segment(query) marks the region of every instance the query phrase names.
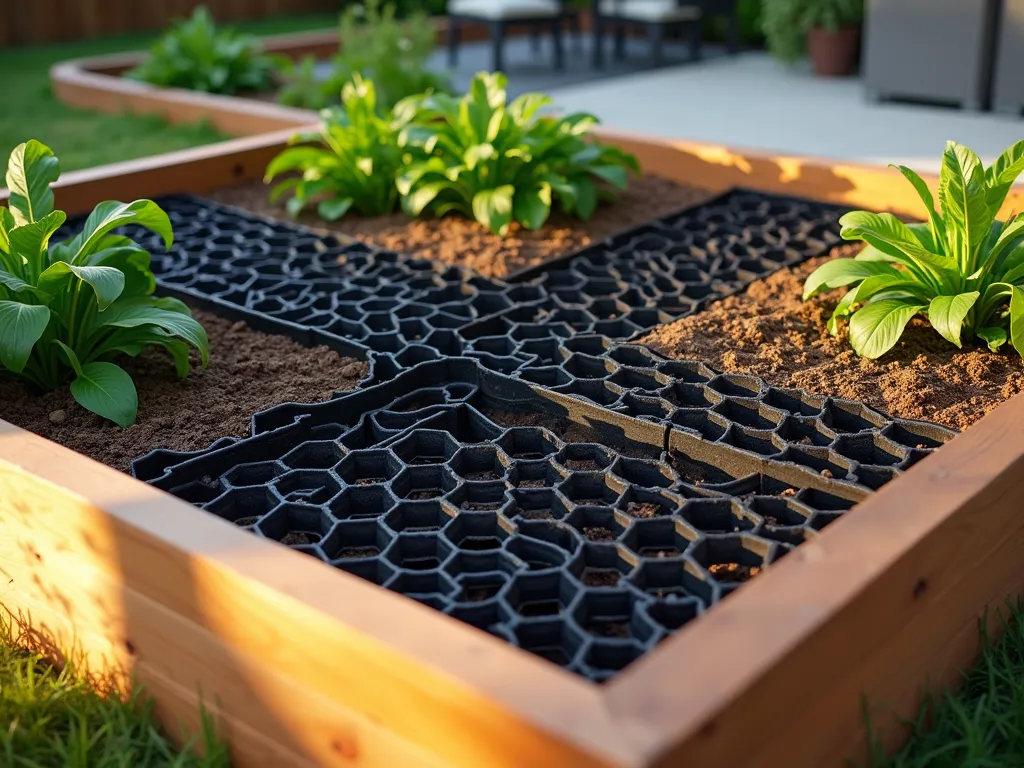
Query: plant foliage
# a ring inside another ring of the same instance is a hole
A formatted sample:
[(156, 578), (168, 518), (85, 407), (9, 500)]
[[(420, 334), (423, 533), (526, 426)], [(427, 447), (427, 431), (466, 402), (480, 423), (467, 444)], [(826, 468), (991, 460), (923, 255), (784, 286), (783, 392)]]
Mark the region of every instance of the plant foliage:
[(833, 31), (845, 26), (861, 23), (864, 11), (863, 0), (768, 0), (761, 10), (761, 26), (769, 51), (775, 58), (788, 63), (795, 62), (806, 54), (806, 32), (812, 28), (818, 27)]
[(121, 355), (135, 356), (151, 346), (163, 346), (173, 360), (179, 376), (189, 375), (189, 344), (199, 350), (205, 367), (209, 353), (206, 332), (180, 300), (154, 297), (155, 280), (150, 268), (150, 255), (129, 238), (113, 231), (126, 224), (141, 226), (159, 235), (169, 247), (174, 237), (168, 217), (152, 200), (101, 203), (92, 211), (79, 235), (52, 246), (50, 240), (67, 219), (62, 211), (54, 210), (54, 195), (49, 186), (59, 178), (59, 162), (49, 148), (33, 140), (14, 148), (7, 165), (6, 182), (10, 191), (9, 208), (0, 208), (0, 369), (48, 391), (70, 382), (71, 395), (85, 408), (126, 427), (135, 422), (138, 396), (129, 374), (111, 360)]
[(969, 148), (949, 141), (943, 157), (938, 192), (939, 211), (931, 191), (918, 174), (904, 166), (897, 166), (918, 193), (928, 213), (928, 223), (906, 225), (890, 213), (851, 212), (840, 219), (842, 238), (868, 244), (854, 259), (837, 259), (824, 264), (805, 281), (804, 299), (830, 289), (853, 286), (836, 307), (829, 325), (836, 334), (838, 318), (849, 318), (849, 338), (854, 351), (867, 358), (877, 358), (893, 347), (911, 318), (923, 314), (938, 333), (957, 347), (978, 338), (994, 352), (1008, 342), (1024, 357), (1024, 215), (1017, 215), (1004, 222), (995, 219), (1012, 185), (1024, 169), (1024, 139), (1011, 146), (988, 169)]
[(242, 35), (229, 28), (218, 29), (205, 6), (198, 6), (189, 19), (175, 22), (169, 31), (155, 43), (143, 64), (127, 73), (128, 77), (162, 87), (173, 87), (212, 93), (231, 95), (243, 91), (268, 91), (273, 85), (274, 59), (260, 51), (258, 41), (252, 37)]
[(278, 99), (286, 105), (317, 109), (336, 103), (342, 87), (356, 75), (374, 82), (378, 107), (384, 113), (404, 98), (430, 90), (446, 92), (449, 88), (448, 78), (427, 69), (427, 62), (435, 46), (434, 26), (424, 14), (414, 11), (404, 18), (398, 18), (395, 4), (391, 2), (382, 4), (380, 0), (367, 0), (365, 4), (349, 5), (341, 16), (339, 25), (340, 49), (327, 76), (321, 78), (315, 70), (315, 61), (309, 58), (298, 63), (282, 62), (280, 66), (284, 87)]
[(285, 207), (295, 217), (310, 203), (316, 202), (319, 217), (333, 222), (352, 209), (366, 216), (381, 215), (394, 211), (398, 200), (395, 178), (401, 166), (403, 153), (398, 144), (399, 126), (393, 115), (379, 116), (376, 110), (376, 93), (373, 83), (356, 76), (342, 91), (342, 106), (322, 110), (319, 133), (297, 135), (291, 140), (293, 145), (274, 158), (266, 169), (265, 181), (269, 183), (282, 174), (288, 175), (272, 189), (271, 199), (275, 200), (287, 193), (292, 194)]
[(404, 101), (396, 108), (408, 123), (402, 130), (400, 143), (410, 151), (410, 163), (397, 179), (404, 211), (415, 217), (428, 210), (440, 216), (453, 210), (475, 219), (497, 234), (504, 235), (514, 220), (530, 230), (543, 226), (556, 202), (565, 212), (586, 220), (593, 215), (600, 199), (611, 198), (613, 188), (625, 189), (629, 171), (639, 172), (637, 158), (614, 147), (587, 140), (597, 118), (583, 113), (559, 118), (543, 118), (537, 113), (552, 102), (543, 94), (525, 94), (507, 104), (505, 76), (480, 72), (473, 80), (468, 94), (459, 100), (445, 94), (431, 94)]

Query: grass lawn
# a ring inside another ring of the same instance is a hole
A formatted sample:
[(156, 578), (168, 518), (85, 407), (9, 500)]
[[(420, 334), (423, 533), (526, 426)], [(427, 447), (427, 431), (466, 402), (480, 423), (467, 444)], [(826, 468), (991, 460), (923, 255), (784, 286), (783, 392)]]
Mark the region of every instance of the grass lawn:
[[(67, 171), (166, 152), (213, 142), (227, 138), (206, 125), (169, 126), (157, 117), (106, 114), (70, 108), (57, 102), (51, 94), (48, 71), (51, 65), (61, 60), (145, 48), (158, 34), (148, 34), (38, 47), (0, 49), (0, 70), (3, 74), (3, 109), (0, 114), (0, 162), (5, 162), (14, 147), (32, 137), (50, 146), (61, 161), (62, 170)], [(336, 21), (336, 16), (320, 14), (279, 18), (244, 23), (235, 26), (251, 34), (268, 35), (331, 27)]]
[(202, 756), (191, 748), (179, 751), (169, 743), (154, 722), (151, 705), (138, 695), (128, 702), (98, 694), (69, 668), (57, 672), (43, 657), (14, 647), (9, 625), (0, 618), (0, 767), (9, 768), (227, 768), (230, 764), (225, 746), (217, 741), (210, 727), (200, 738), (205, 748)]
[(1003, 638), (998, 642), (988, 644), (978, 664), (966, 672), (958, 694), (938, 697), (922, 709), (912, 737), (904, 749), (892, 757), (876, 756), (871, 768), (1019, 768), (1024, 765), (1024, 611), (1019, 605), (1012, 613)]

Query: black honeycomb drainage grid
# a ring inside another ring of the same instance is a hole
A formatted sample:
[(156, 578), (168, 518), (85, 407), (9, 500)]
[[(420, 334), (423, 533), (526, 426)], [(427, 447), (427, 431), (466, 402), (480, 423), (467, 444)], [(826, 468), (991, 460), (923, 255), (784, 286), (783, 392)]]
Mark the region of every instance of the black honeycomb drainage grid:
[(768, 386), (756, 377), (720, 374), (699, 361), (668, 360), (630, 341), (652, 327), (686, 316), (778, 269), (825, 253), (837, 243), (838, 206), (736, 189), (711, 200), (501, 281), (455, 267), (385, 251), (187, 196), (160, 199), (175, 225), (176, 243), (167, 254), (149, 234), (135, 233), (152, 251), (159, 287), (262, 329), (370, 360), (373, 372), (360, 390), (317, 405), (284, 404), (253, 416), (252, 438), (220, 440), (205, 450), (183, 453), (159, 450), (134, 462), (134, 475), (230, 521), (445, 612), (598, 682), (605, 680), (955, 434), (934, 424), (892, 419), (859, 403)]

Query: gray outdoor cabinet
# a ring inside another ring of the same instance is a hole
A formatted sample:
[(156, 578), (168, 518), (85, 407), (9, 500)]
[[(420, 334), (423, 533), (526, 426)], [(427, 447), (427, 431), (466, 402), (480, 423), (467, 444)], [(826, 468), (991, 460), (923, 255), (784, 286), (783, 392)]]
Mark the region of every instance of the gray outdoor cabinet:
[(1024, 105), (1024, 0), (1004, 0), (998, 41), (993, 93), (993, 106), (997, 111), (1019, 114)]
[(878, 98), (903, 98), (957, 103), (967, 109), (975, 110), (985, 108), (989, 97), (998, 0), (868, 0), (866, 5), (863, 77), (869, 95)]

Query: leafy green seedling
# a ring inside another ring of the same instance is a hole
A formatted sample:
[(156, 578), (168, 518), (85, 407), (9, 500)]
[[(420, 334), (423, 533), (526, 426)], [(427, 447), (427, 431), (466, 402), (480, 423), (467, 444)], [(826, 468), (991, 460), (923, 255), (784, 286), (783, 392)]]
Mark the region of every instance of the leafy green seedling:
[(170, 222), (163, 210), (149, 199), (125, 203), (110, 201), (99, 204), (87, 218), (82, 233), (53, 246), (49, 241), (67, 219), (65, 213), (54, 209), (54, 195), (49, 186), (59, 178), (59, 162), (48, 147), (32, 139), (12, 150), (5, 179), (10, 192), (9, 208), (0, 208), (0, 368), (47, 391), (70, 383), (71, 394), (84, 407), (126, 428), (135, 422), (138, 405), (136, 389), (130, 375), (112, 360), (121, 355), (136, 356), (150, 346), (161, 346), (169, 353), (181, 378), (190, 372), (189, 344), (199, 350), (204, 367), (210, 357), (207, 336), (186, 305), (174, 298), (154, 298), (155, 279), (150, 267), (150, 254), (125, 235), (114, 234), (114, 229), (129, 224), (143, 227), (159, 235), (168, 248), (174, 239)]
[(928, 223), (905, 224), (890, 213), (850, 212), (840, 219), (842, 238), (868, 244), (854, 259), (836, 259), (821, 266), (804, 283), (804, 300), (823, 291), (853, 285), (835, 309), (828, 326), (835, 335), (839, 318), (849, 318), (849, 342), (860, 356), (877, 359), (896, 344), (909, 321), (917, 315), (924, 315), (939, 334), (957, 347), (979, 338), (994, 352), (1008, 342), (1024, 357), (1024, 215), (1014, 215), (1006, 223), (996, 219), (1010, 189), (1024, 169), (1024, 139), (1011, 146), (987, 170), (973, 150), (950, 141), (943, 156), (938, 192), (939, 212), (932, 193), (918, 174), (904, 166), (896, 166), (914, 187), (928, 212)]

